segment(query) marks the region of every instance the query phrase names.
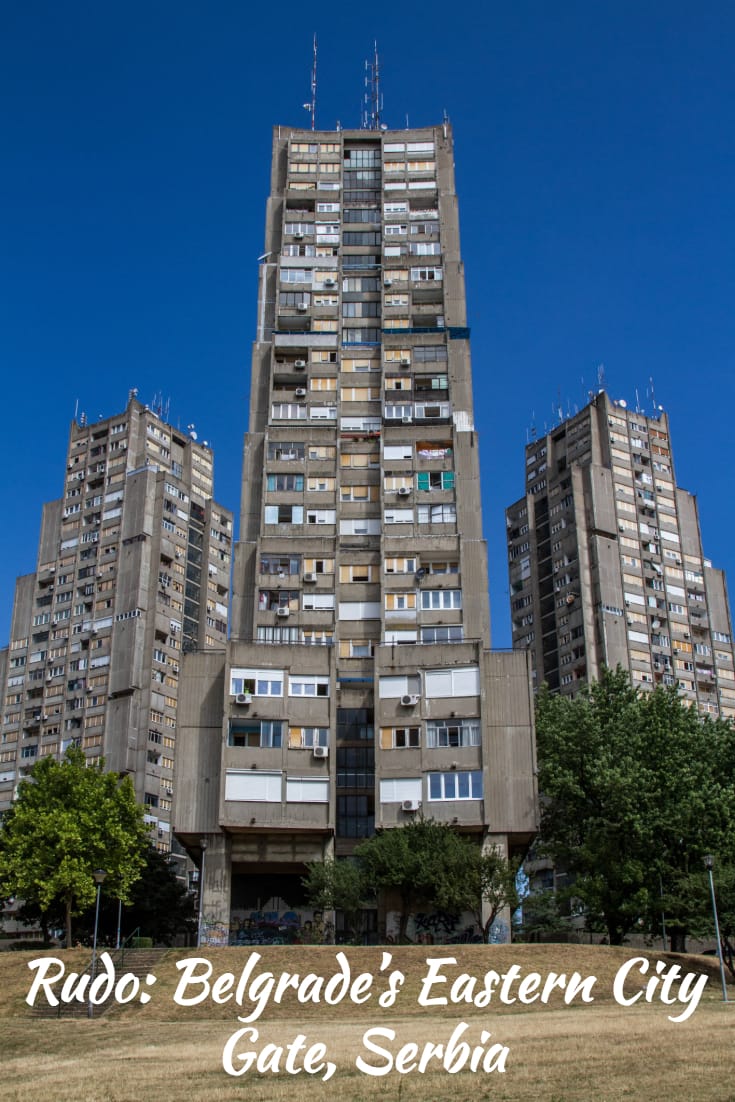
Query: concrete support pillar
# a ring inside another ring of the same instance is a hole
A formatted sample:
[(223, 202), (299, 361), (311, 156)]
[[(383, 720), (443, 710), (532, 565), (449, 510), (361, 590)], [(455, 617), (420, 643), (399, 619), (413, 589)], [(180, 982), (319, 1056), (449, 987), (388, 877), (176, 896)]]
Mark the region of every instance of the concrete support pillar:
[[(511, 913), (509, 907), (505, 907), (497, 916), (492, 927), (492, 937), (493, 943), (511, 943)], [(506, 834), (493, 834), (488, 832), (483, 839), (482, 848), (483, 854), (495, 850), (504, 858), (508, 858), (508, 840)], [(482, 908), (483, 931), (491, 912), (490, 904), (483, 899)]]
[(201, 945), (226, 946), (229, 942), (231, 883), (232, 877), (231, 840), (229, 836), (218, 832), (205, 835), (207, 843), (202, 890), (203, 894)]

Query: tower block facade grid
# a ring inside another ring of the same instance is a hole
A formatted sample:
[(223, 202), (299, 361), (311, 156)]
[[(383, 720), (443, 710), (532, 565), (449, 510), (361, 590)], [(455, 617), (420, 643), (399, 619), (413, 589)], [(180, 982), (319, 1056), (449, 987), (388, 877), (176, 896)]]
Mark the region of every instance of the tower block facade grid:
[(123, 413), (89, 424), (83, 416), (71, 424), (63, 482), (63, 498), (44, 505), (36, 571), (17, 580), (9, 646), (1, 655), (4, 708), (0, 730), (0, 813), (12, 804), (19, 783), (43, 756), (62, 757), (70, 745), (80, 747), (90, 763), (104, 760), (105, 768), (131, 777), (137, 800), (145, 805), (152, 843), (164, 853), (170, 850), (182, 654), (189, 650), (224, 649), (228, 637), (233, 515), (213, 501), (213, 456), (210, 448), (163, 421), (157, 413), (138, 402), (133, 391)]
[(730, 610), (724, 574), (704, 556), (696, 497), (677, 486), (668, 418), (660, 408), (652, 417), (631, 409), (600, 391), (584, 409), (526, 447), (526, 495), (506, 510), (513, 645), (530, 652), (536, 685), (546, 682), (551, 690), (573, 696), (585, 682), (598, 679), (603, 666), (627, 668), (634, 686), (646, 691), (658, 685), (674, 687), (704, 715), (735, 718), (735, 670)]
[(405, 130), (309, 131), (276, 127), (253, 352), (249, 428), (245, 441), (240, 536), (235, 551), (231, 639), (225, 655), (187, 655), (176, 831), (196, 860), (206, 851), (203, 903), (207, 940), (225, 939), (249, 913), (299, 906), (306, 861), (348, 856), (361, 839), (425, 814), (508, 852), (526, 844), (535, 829), (534, 750), (527, 655), (491, 652), (486, 549), (482, 534), (479, 468), (450, 127)]

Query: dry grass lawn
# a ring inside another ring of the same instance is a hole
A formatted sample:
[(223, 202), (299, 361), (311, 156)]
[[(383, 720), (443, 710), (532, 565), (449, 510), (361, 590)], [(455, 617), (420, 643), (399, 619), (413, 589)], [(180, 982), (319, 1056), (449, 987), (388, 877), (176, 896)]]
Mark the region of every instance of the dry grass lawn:
[[(338, 1070), (327, 1084), (317, 1076), (248, 1073), (237, 1079), (225, 1074), (221, 1054), (229, 1036), (240, 1027), (233, 1003), (182, 1008), (172, 1002), (182, 955), (171, 952), (156, 969), (158, 980), (149, 1006), (117, 1007), (97, 1021), (34, 1019), (24, 1001), (31, 977), (26, 965), (35, 953), (0, 955), (0, 1099), (21, 1102), (142, 1102), (145, 1098), (173, 1102), (218, 1102), (246, 1098), (250, 1102), (366, 1102), (373, 1099), (431, 1102), (611, 1102), (626, 1098), (651, 1102), (735, 1102), (735, 1004), (723, 1006), (717, 971), (707, 958), (649, 955), (681, 966), (683, 972), (707, 970), (711, 975), (698, 1009), (684, 1023), (671, 1023), (661, 1002), (620, 1008), (612, 997), (612, 981), (622, 962), (639, 955), (636, 950), (571, 946), (437, 947), (394, 949), (391, 965), (404, 971), (407, 980), (392, 1009), (379, 1009), (374, 998), (361, 1007), (345, 1001), (335, 1008), (284, 1000), (283, 1007), (270, 1006), (255, 1024), (260, 1039), (237, 1050), (286, 1044), (301, 1032), (310, 1044), (323, 1040)], [(548, 1005), (426, 1008), (415, 1003), (428, 957), (457, 957), (458, 967), (446, 969), (453, 978), (461, 970), (481, 978), (489, 968), (502, 972), (515, 963), (526, 973), (573, 972), (597, 976), (593, 1004), (566, 1006), (558, 993)], [(354, 1066), (358, 1055), (381, 1063), (364, 1050), (362, 1035), (373, 1025), (395, 1029), (398, 1041), (384, 1044), (396, 1053), (401, 1044), (446, 1041), (459, 1021), (467, 1021), (470, 1044), (479, 1044), (482, 1029), (509, 1049), (504, 1074), (465, 1070), (450, 1075), (434, 1060), (426, 1072), (369, 1077)], [(261, 948), (260, 969), (329, 975), (335, 971), (334, 949), (274, 948)], [(217, 975), (232, 970), (238, 977), (250, 950), (220, 950), (207, 953)], [(352, 971), (379, 973), (382, 949), (348, 950)], [(84, 953), (60, 954), (69, 970), (86, 964)], [(627, 988), (631, 994), (646, 982), (640, 975)]]

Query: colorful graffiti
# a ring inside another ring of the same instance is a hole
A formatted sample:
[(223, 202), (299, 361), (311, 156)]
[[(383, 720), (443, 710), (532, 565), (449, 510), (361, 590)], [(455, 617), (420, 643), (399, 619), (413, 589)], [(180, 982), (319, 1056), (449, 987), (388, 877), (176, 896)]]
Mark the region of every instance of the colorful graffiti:
[[(409, 917), (406, 929), (406, 937), (409, 942), (422, 945), (429, 944), (456, 944), (461, 943), (482, 944), (483, 936), (472, 915), (468, 913), (458, 916), (441, 912), (415, 913)], [(493, 944), (503, 944), (510, 942), (510, 932), (507, 924), (500, 919), (496, 919), (490, 930), (489, 942)], [(401, 916), (399, 912), (391, 911), (387, 913), (386, 928), (386, 941), (393, 943), (398, 942)]]
[(325, 919), (322, 911), (307, 911), (299, 912), (289, 909), (281, 911), (252, 911), (248, 912), (232, 911), (229, 931), (228, 945), (250, 945), (333, 944), (335, 935), (334, 924), (329, 918)]

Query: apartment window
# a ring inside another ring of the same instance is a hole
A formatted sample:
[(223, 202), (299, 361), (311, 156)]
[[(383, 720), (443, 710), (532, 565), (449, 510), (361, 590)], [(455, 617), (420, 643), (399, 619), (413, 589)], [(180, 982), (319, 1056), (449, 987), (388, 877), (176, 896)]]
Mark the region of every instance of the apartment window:
[(228, 745), (232, 747), (267, 748), (279, 748), (282, 744), (282, 722), (230, 719), (229, 726)]
[(385, 524), (401, 524), (413, 522), (413, 509), (386, 508), (383, 519)]
[(305, 445), (301, 443), (297, 443), (281, 440), (272, 440), (268, 445), (268, 456), (269, 460), (303, 460)]
[(324, 611), (334, 609), (335, 603), (335, 599), (334, 594), (308, 593), (302, 594), (302, 608), (306, 611)]
[(339, 580), (344, 583), (359, 582), (376, 582), (379, 580), (378, 565), (360, 564), (341, 565), (339, 572)]
[(441, 697), (461, 697), (478, 696), (480, 692), (479, 668), (475, 667), (436, 670), (426, 670), (425, 675), (425, 688), (426, 696), (430, 698)]
[(310, 476), (307, 480), (307, 490), (310, 492), (334, 492), (336, 483), (333, 477), (319, 476)]
[(419, 505), (417, 511), (417, 521), (421, 524), (439, 524), (456, 523), (456, 506), (450, 502), (436, 505)]
[(432, 748), (480, 746), (481, 740), (479, 719), (466, 719), (458, 721), (448, 720), (428, 721), (426, 731), (426, 746)]
[(340, 463), (341, 467), (355, 469), (376, 468), (380, 466), (380, 458), (378, 450), (373, 450), (362, 452), (342, 452), (340, 456)]
[(303, 491), (304, 487), (304, 476), (283, 474), (282, 475), (270, 474), (267, 477), (267, 490), (276, 492), (289, 491)]
[(376, 601), (348, 602), (339, 602), (338, 611), (338, 616), (340, 620), (353, 620), (358, 621), (368, 619), (380, 619), (381, 613), (380, 603)]
[(333, 525), (336, 521), (336, 511), (324, 509), (320, 510), (307, 509), (306, 516), (306, 523), (317, 525)]
[(304, 511), (302, 506), (292, 505), (266, 505), (264, 509), (264, 522), (266, 525), (285, 524), (299, 524), (303, 523), (303, 515)]
[(481, 800), (483, 796), (482, 771), (459, 771), (428, 773), (428, 797), (430, 801)]
[(384, 569), (387, 574), (396, 573), (415, 573), (417, 568), (417, 558), (390, 557), (385, 560)]
[(309, 385), (311, 390), (317, 392), (332, 391), (336, 391), (337, 385), (337, 380), (333, 377), (319, 377), (315, 376), (310, 379)]
[(306, 420), (307, 416), (307, 408), (304, 404), (290, 403), (273, 403), (271, 414), (273, 420), (297, 420), (301, 419)]
[(291, 802), (328, 804), (329, 800), (329, 779), (324, 779), (287, 777), (286, 784), (286, 801)]
[(329, 677), (297, 675), (293, 674), (289, 678), (289, 696), (324, 697), (329, 696)]
[(257, 696), (264, 696), (283, 697), (283, 671), (277, 670), (265, 670), (233, 668), (230, 673), (230, 695), (249, 694)]
[(239, 802), (270, 802), (281, 803), (282, 776), (281, 772), (271, 772), (244, 770), (226, 770), (225, 781), (225, 800)]
[(334, 574), (334, 559), (318, 559), (306, 558), (304, 561), (304, 571), (319, 574)]
[(458, 609), (462, 609), (462, 591), (458, 589), (453, 589), (431, 590), (425, 589), (421, 591), (421, 608), (424, 610), (435, 610)]
[(339, 656), (341, 659), (358, 658), (367, 658), (372, 657), (373, 653), (374, 641), (367, 639), (341, 639), (339, 646)]
[(411, 242), (409, 245), (409, 254), (413, 256), (440, 256), (442, 251), (440, 242)]
[(282, 576), (299, 574), (301, 561), (300, 556), (283, 556), (264, 554), (260, 560), (260, 574)]
[(312, 749), (315, 747), (327, 747), (329, 744), (329, 729), (325, 727), (312, 727), (290, 726), (288, 734), (289, 742), (289, 748), (294, 749), (302, 748), (307, 749)]
[(323, 646), (331, 646), (335, 643), (332, 629), (309, 629), (302, 631), (300, 641), (306, 645)]
[(379, 677), (379, 698), (384, 699), (392, 699), (399, 698), (405, 695), (419, 695), (421, 690), (419, 674), (405, 674), (403, 675), (388, 675)]
[(416, 477), (416, 483), (418, 491), (445, 490), (450, 490), (454, 488), (455, 484), (455, 475), (453, 471), (438, 471), (436, 472), (419, 472)]
[(280, 608), (287, 608), (293, 611), (298, 611), (299, 591), (297, 590), (273, 589), (275, 590), (260, 590), (258, 604), (259, 611), (274, 611)]
[(342, 387), (340, 393), (341, 400), (347, 402), (363, 402), (376, 400), (380, 400), (380, 390), (376, 387)]
[(416, 748), (420, 747), (420, 729), (417, 725), (412, 727), (389, 727), (380, 729), (380, 743), (381, 749), (388, 750), (386, 749)]
[(461, 625), (447, 626), (423, 627), (420, 633), (420, 640), (422, 644), (444, 644), (459, 643), (463, 641), (463, 629)]
[(380, 535), (381, 529), (381, 524), (379, 518), (359, 518), (361, 519), (343, 520), (340, 521), (339, 530), (341, 535), (368, 536), (373, 536)]
[(344, 502), (360, 502), (375, 501), (379, 500), (379, 487), (374, 485), (355, 485), (351, 486), (343, 486), (340, 491), (340, 499)]
[(257, 642), (267, 644), (282, 644), (297, 643), (300, 639), (299, 629), (295, 627), (271, 626), (261, 626), (257, 626), (257, 631), (256, 636)]
[(396, 592), (385, 593), (385, 609), (391, 611), (416, 610), (416, 594), (413, 592), (404, 593)]
[(437, 282), (443, 280), (443, 267), (415, 267), (410, 269), (410, 277), (411, 281), (420, 282)]
[(399, 778), (381, 779), (380, 784), (380, 804), (400, 803), (411, 801), (420, 806), (422, 799), (422, 778)]

